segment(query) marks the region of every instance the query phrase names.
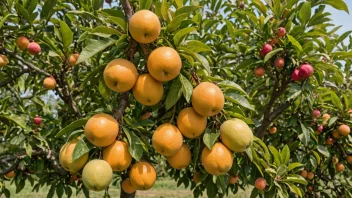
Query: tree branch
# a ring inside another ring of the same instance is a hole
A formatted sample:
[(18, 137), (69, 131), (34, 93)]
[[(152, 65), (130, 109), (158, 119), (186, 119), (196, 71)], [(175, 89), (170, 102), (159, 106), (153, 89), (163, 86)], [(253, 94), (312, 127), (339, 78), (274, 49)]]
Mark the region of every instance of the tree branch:
[(28, 70), (22, 69), (23, 70), (19, 73), (13, 76), (8, 78), (4, 81), (0, 83), (0, 87), (6, 86), (9, 82), (10, 83), (21, 76), (26, 73), (28, 73)]

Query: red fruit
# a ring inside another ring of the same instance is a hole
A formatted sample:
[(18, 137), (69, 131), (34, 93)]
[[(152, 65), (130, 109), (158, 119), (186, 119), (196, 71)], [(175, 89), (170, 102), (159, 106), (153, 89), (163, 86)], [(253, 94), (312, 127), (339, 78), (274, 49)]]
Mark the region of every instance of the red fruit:
[(308, 189), (309, 192), (312, 192), (313, 191), (313, 187), (311, 186), (309, 186)]
[(302, 65), (301, 65), (299, 69), (299, 75), (305, 78), (309, 78), (314, 72), (314, 70), (312, 66), (310, 64), (306, 63)]
[(341, 172), (344, 171), (345, 168), (343, 164), (341, 163), (337, 163), (336, 166), (336, 170), (337, 172)]
[(229, 184), (233, 184), (237, 183), (237, 182), (239, 178), (236, 174), (236, 176), (229, 175), (228, 179), (229, 183)]
[(282, 69), (284, 67), (285, 61), (283, 58), (279, 57), (278, 56), (275, 60), (275, 64), (274, 62), (275, 66), (279, 69)]
[(279, 41), (278, 38), (273, 38), (272, 40), (272, 44), (276, 45), (276, 43), (277, 45)]
[(282, 27), (279, 27), (277, 31), (277, 35), (278, 37), (282, 37), (286, 35), (286, 29)]
[(258, 190), (262, 190), (265, 189), (266, 185), (267, 184), (265, 179), (263, 178), (257, 178), (255, 182), (255, 186)]
[(261, 55), (265, 56), (270, 52), (274, 49), (273, 48), (272, 45), (268, 44), (264, 44), (261, 51)]
[(28, 52), (32, 55), (37, 55), (41, 52), (41, 48), (40, 45), (35, 42), (31, 42), (31, 44), (30, 42), (27, 48)]
[(270, 135), (271, 134), (275, 134), (277, 132), (277, 128), (275, 127), (271, 127), (269, 130)]
[(323, 131), (323, 126), (321, 125), (319, 126), (318, 127), (318, 131), (321, 132)]
[(332, 138), (328, 138), (327, 140), (326, 138), (325, 144), (330, 145), (334, 143), (336, 141)]
[(297, 69), (295, 69), (291, 76), (291, 79), (294, 81), (300, 81), (304, 79), (299, 75), (299, 70)]
[(312, 118), (315, 119), (319, 118), (321, 115), (320, 111), (316, 109), (317, 110), (314, 110), (312, 114)]
[(260, 77), (264, 76), (265, 72), (264, 68), (262, 67), (256, 67), (254, 71), (254, 72), (257, 77)]
[(352, 156), (347, 156), (346, 160), (347, 160), (348, 163), (352, 165)]
[(34, 119), (34, 124), (38, 126), (41, 124), (42, 120), (39, 116), (36, 116)]

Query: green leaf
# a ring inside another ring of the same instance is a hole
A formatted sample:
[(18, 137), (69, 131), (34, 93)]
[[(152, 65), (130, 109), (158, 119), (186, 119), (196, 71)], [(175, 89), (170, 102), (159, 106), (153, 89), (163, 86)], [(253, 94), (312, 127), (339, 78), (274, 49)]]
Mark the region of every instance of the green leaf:
[(275, 161), (276, 166), (280, 166), (281, 164), (280, 155), (276, 148), (270, 145), (268, 147), (274, 158), (274, 163)]
[(190, 40), (192, 41), (188, 41), (184, 47), (186, 47), (190, 50), (191, 50), (195, 53), (206, 52), (211, 51), (211, 48), (207, 45), (200, 41), (196, 40)]
[(25, 18), (28, 23), (32, 23), (32, 21), (30, 17), (28, 12), (27, 11), (21, 4), (17, 3), (16, 4), (17, 12), (18, 12)]
[(47, 198), (51, 198), (54, 197), (55, 189), (56, 185), (54, 184), (52, 184), (49, 191), (48, 190)]
[(304, 165), (298, 162), (295, 162), (288, 165), (288, 171), (290, 171), (298, 167), (302, 167)]
[(0, 30), (7, 19), (12, 17), (16, 17), (18, 15), (12, 14), (8, 14), (3, 18), (2, 19), (0, 22)]
[[(125, 19), (118, 17), (111, 16), (107, 18), (109, 19), (108, 20), (116, 24), (117, 25), (122, 28), (122, 30), (126, 31), (127, 23), (126, 23)], [(107, 26), (102, 26), (105, 27)]]
[(296, 194), (300, 197), (302, 197), (302, 193), (300, 189), (301, 188), (299, 188), (291, 183), (286, 183), (285, 181), (285, 184), (289, 187), (290, 191)]
[(94, 145), (89, 142), (86, 138), (87, 137), (83, 137), (82, 139), (78, 141), (74, 149), (72, 156), (72, 161), (74, 161), (78, 159), (82, 156), (87, 153), (93, 148), (94, 148)]
[(298, 41), (292, 36), (291, 35), (287, 35), (287, 36), (289, 40), (292, 44), (293, 45), (300, 51), (302, 51), (302, 47)]
[(322, 154), (327, 157), (330, 157), (330, 154), (326, 147), (321, 145), (318, 145), (317, 148), (318, 151)]
[(340, 99), (335, 93), (331, 91), (330, 93), (332, 102), (342, 113), (343, 110), (343, 106)]
[(301, 134), (300, 138), (302, 142), (304, 145), (308, 145), (308, 144), (310, 140), (310, 136), (309, 131), (302, 122), (301, 124), (300, 122), (301, 129), (303, 133)]
[(249, 146), (251, 147), (248, 147), (245, 151), (251, 162), (253, 161), (253, 153), (251, 152), (255, 152), (253, 146)]
[(129, 142), (129, 152), (134, 159), (138, 161), (140, 160), (143, 154), (143, 147), (142, 142), (139, 138), (135, 133), (131, 132), (125, 128), (123, 128), (123, 130), (127, 137)]
[(202, 7), (198, 6), (185, 6), (183, 7), (179, 8), (181, 9), (176, 10), (175, 16), (177, 16), (183, 14), (188, 14), (188, 15), (194, 11)]
[(241, 95), (240, 95), (236, 93), (230, 92), (232, 93), (225, 93), (225, 99), (229, 101), (239, 105), (250, 110), (255, 111), (254, 107), (250, 104), (246, 98)]
[(177, 32), (174, 36), (173, 39), (175, 46), (178, 46), (182, 38), (183, 37), (190, 33), (194, 31), (195, 31), (197, 30), (193, 27), (189, 27), (182, 29)]
[(243, 90), (241, 86), (232, 81), (226, 80), (223, 81), (218, 83), (219, 87), (222, 87), (235, 90), (240, 92), (244, 94), (245, 95), (247, 95), (247, 93)]
[(287, 176), (286, 179), (283, 179), (280, 181), (285, 182), (293, 182), (305, 185), (309, 184), (308, 183), (302, 176), (295, 174), (294, 174)]
[(288, 164), (289, 160), (290, 160), (290, 151), (288, 146), (286, 145), (285, 145), (280, 154), (281, 163), (285, 165)]
[(311, 15), (311, 3), (309, 2), (304, 2), (301, 8), (299, 13), (299, 17), (304, 23), (308, 21), (310, 19)]
[(86, 123), (88, 120), (88, 118), (84, 118), (77, 120), (68, 125), (59, 131), (55, 136), (56, 137), (60, 137), (65, 135), (86, 124)]
[[(114, 44), (116, 42), (113, 40), (91, 40), (90, 44), (89, 44), (84, 48), (80, 54), (80, 55), (76, 63), (77, 64), (78, 64), (88, 59), (93, 56), (97, 53), (101, 51)], [(127, 35), (126, 36), (127, 38)]]
[(190, 83), (188, 79), (181, 74), (179, 76), (181, 84), (182, 84), (182, 92), (187, 102), (189, 103), (193, 92), (193, 87), (191, 83)]
[(288, 172), (288, 167), (285, 165), (280, 165), (277, 170), (277, 177), (280, 177), (284, 175)]
[(180, 79), (181, 78), (176, 78), (171, 86), (171, 87), (166, 98), (165, 105), (166, 103), (166, 110), (170, 109), (173, 105), (175, 105), (182, 95), (182, 85)]
[(111, 91), (112, 93), (111, 89), (108, 88), (105, 83), (103, 78), (101, 78), (99, 82), (99, 86), (98, 88), (99, 92), (103, 97), (104, 99), (109, 100), (111, 95)]
[(321, 159), (320, 155), (315, 151), (312, 151), (314, 156), (315, 156), (316, 160), (318, 165), (320, 165)]
[(17, 125), (26, 130), (30, 130), (27, 125), (25, 120), (21, 117), (17, 115), (13, 114), (7, 115), (3, 114), (1, 115), (0, 113), (0, 119), (5, 119), (16, 124)]
[(321, 3), (323, 4), (327, 4), (335, 8), (335, 9), (342, 10), (348, 13), (349, 15), (349, 10), (347, 4), (342, 0), (322, 0)]
[(337, 121), (338, 117), (333, 117), (329, 119), (328, 126), (330, 127), (331, 126)]
[(264, 64), (266, 62), (276, 54), (281, 51), (283, 50), (283, 48), (279, 48), (277, 49), (276, 49), (270, 52), (266, 55), (264, 59)]
[(18, 184), (16, 187), (16, 194), (22, 191), (25, 185), (25, 179), (22, 179)]
[(146, 9), (144, 10), (149, 10), (152, 4), (153, 0), (139, 0), (140, 10)]
[(110, 37), (112, 35), (120, 35), (122, 34), (118, 31), (112, 28), (104, 26), (99, 26), (95, 28), (94, 28), (91, 33), (98, 36), (105, 37)]
[(215, 198), (217, 194), (218, 190), (216, 185), (210, 180), (211, 181), (208, 181), (206, 188), (208, 198)]
[(203, 137), (203, 141), (206, 146), (211, 150), (213, 146), (217, 141), (218, 137), (219, 137), (220, 133), (211, 133), (210, 130), (206, 129), (206, 130)]
[(64, 21), (60, 21), (60, 24), (61, 36), (63, 40), (64, 48), (66, 48), (67, 49), (71, 44), (73, 40), (73, 33), (69, 27)]
[(54, 8), (57, 2), (57, 0), (52, 0), (48, 1), (45, 1), (44, 6), (43, 5), (42, 10), (40, 14), (40, 18), (43, 20), (45, 19), (49, 19), (54, 12), (54, 11), (53, 7)]
[(168, 24), (167, 29), (168, 32), (172, 32), (179, 28), (181, 24), (189, 15), (190, 14), (183, 14), (179, 15), (172, 19), (172, 21)]
[(194, 54), (196, 55), (196, 59), (200, 62), (204, 69), (206, 69), (209, 74), (210, 74), (212, 73), (210, 67), (208, 60), (203, 56), (199, 54)]

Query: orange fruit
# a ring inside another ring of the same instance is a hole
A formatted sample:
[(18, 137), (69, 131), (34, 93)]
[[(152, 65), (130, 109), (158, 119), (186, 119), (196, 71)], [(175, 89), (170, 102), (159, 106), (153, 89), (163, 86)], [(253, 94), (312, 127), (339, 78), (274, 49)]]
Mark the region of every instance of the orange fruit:
[(136, 190), (137, 189), (133, 186), (132, 185), (129, 178), (128, 178), (124, 180), (121, 185), (124, 192), (129, 193), (127, 194), (131, 194), (134, 193)]
[(101, 191), (106, 189), (110, 184), (112, 180), (113, 174), (113, 172), (110, 166), (106, 161), (97, 159), (95, 159), (88, 162), (83, 169), (82, 174), (82, 180), (85, 187), (90, 190), (97, 191)]
[(148, 10), (141, 10), (137, 12), (130, 18), (129, 23), (129, 31), (131, 35), (137, 42), (142, 43), (150, 43), (156, 40), (160, 33), (161, 29), (161, 27), (159, 19), (157, 15), (152, 12)]
[(220, 88), (212, 83), (208, 82), (203, 82), (198, 85), (198, 87), (197, 85), (193, 91), (192, 98), (192, 104), (195, 111), (199, 114), (203, 116), (212, 116), (217, 114), (223, 109), (224, 105), (224, 95)]
[(211, 150), (207, 147), (204, 148), (202, 152), (201, 160), (203, 165), (205, 169), (209, 174), (216, 175), (223, 175), (227, 173), (231, 168), (233, 163), (233, 156), (230, 150), (223, 145), (222, 143), (218, 142), (216, 143), (215, 143)]
[(256, 67), (254, 71), (255, 75), (255, 76), (260, 77), (264, 76), (265, 72), (265, 69), (262, 67)]
[(178, 128), (173, 125), (168, 123), (165, 123), (157, 127), (152, 137), (152, 144), (155, 150), (159, 153), (164, 156), (170, 156), (175, 155), (178, 150), (182, 147), (183, 139), (182, 135), (178, 129)]
[(150, 112), (145, 112), (144, 114), (140, 116), (140, 120), (144, 120), (149, 119), (152, 115), (152, 113)]
[(79, 57), (79, 54), (77, 53), (72, 54), (69, 58), (69, 63), (71, 67), (75, 66), (77, 61)]
[(309, 192), (312, 192), (313, 191), (313, 187), (311, 186), (310, 186), (307, 188)]
[(96, 146), (101, 147), (105, 147), (111, 144), (115, 141), (119, 131), (119, 125), (115, 118), (110, 115), (102, 113), (101, 114), (97, 114), (91, 117), (86, 124), (84, 129), (84, 133), (89, 141)]
[(54, 90), (56, 87), (56, 79), (55, 81), (54, 77), (50, 76), (52, 77), (47, 77), (44, 79), (43, 86), (44, 88), (50, 90)]
[(312, 172), (308, 172), (307, 176), (307, 180), (308, 179), (310, 180), (314, 178), (314, 173)]
[(26, 50), (30, 42), (29, 41), (26, 37), (22, 36), (20, 37), (16, 40), (17, 47), (18, 46), (22, 51)]
[(302, 170), (300, 174), (302, 177), (306, 178), (308, 173), (306, 170)]
[(128, 144), (124, 142), (120, 141), (115, 141), (115, 142), (111, 144), (103, 150), (103, 159), (109, 163), (113, 171), (123, 171), (127, 169), (130, 165), (132, 161), (132, 157), (128, 150)]
[(323, 114), (322, 119), (323, 117), (323, 123), (322, 124), (323, 126), (327, 125), (327, 121), (332, 117), (328, 114)]
[(10, 179), (14, 177), (15, 176), (15, 172), (13, 170), (9, 172), (5, 175), (5, 176)]
[(263, 178), (257, 178), (255, 182), (255, 187), (259, 190), (264, 190), (266, 186), (266, 184), (267, 184), (265, 179)]
[(163, 96), (164, 90), (162, 83), (156, 80), (149, 74), (143, 74), (138, 77), (138, 78), (136, 83), (132, 90), (133, 92), (134, 98), (140, 103), (146, 106), (151, 106), (156, 104), (161, 100)]
[(344, 124), (343, 124), (338, 128), (340, 129), (338, 129), (340, 134), (344, 136), (348, 136), (350, 132), (350, 127)]
[(136, 82), (138, 77), (138, 73), (136, 68), (134, 64), (131, 62), (125, 59), (120, 58), (110, 61), (104, 70), (104, 80), (106, 85), (112, 90), (116, 92), (124, 92), (128, 91), (133, 88)]
[(337, 172), (341, 172), (344, 171), (345, 168), (343, 164), (341, 163), (337, 163), (336, 166), (336, 170)]
[(0, 68), (6, 67), (8, 65), (9, 61), (7, 57), (7, 56), (0, 54)]
[(181, 59), (177, 51), (172, 48), (168, 47), (159, 47), (151, 52), (151, 54), (149, 55), (147, 64), (148, 70), (152, 77), (157, 80), (163, 82), (169, 81), (177, 77), (181, 71), (182, 63)]
[(153, 166), (150, 164), (146, 162), (136, 162), (132, 167), (129, 173), (129, 176), (131, 184), (138, 190), (148, 190), (153, 187), (154, 183), (155, 185), (156, 177), (156, 172)]
[(336, 130), (335, 130), (332, 132), (332, 136), (336, 139), (337, 139), (341, 138), (341, 134)]
[(229, 183), (229, 184), (233, 184), (238, 183), (236, 182), (240, 179), (239, 178), (236, 174), (236, 176), (229, 175), (228, 179)]
[(251, 130), (247, 124), (243, 121), (239, 119), (235, 118), (234, 118), (224, 122), (220, 127), (220, 134), (221, 140), (226, 147), (235, 152), (242, 152), (246, 150), (252, 144), (253, 140), (253, 134)]
[(174, 155), (167, 157), (167, 160), (171, 167), (175, 168), (176, 169), (181, 169), (185, 168), (190, 164), (192, 159), (191, 156), (191, 152), (189, 148), (186, 144), (183, 144), (182, 146)]
[(193, 176), (193, 179), (192, 179), (196, 184), (199, 183), (200, 172), (195, 172)]
[(179, 130), (185, 137), (190, 138), (195, 138), (201, 135), (204, 131), (206, 127), (207, 123), (207, 118), (204, 116), (199, 115), (192, 107), (188, 107), (186, 108), (181, 110), (178, 116), (177, 121), (177, 125)]
[(275, 127), (271, 127), (269, 130), (270, 135), (271, 134), (275, 134), (277, 132), (277, 128)]
[(347, 156), (347, 158), (346, 159), (349, 164), (352, 164), (352, 156)]
[(59, 155), (59, 160), (62, 167), (66, 170), (72, 172), (70, 173), (75, 173), (83, 168), (86, 163), (87, 163), (88, 159), (88, 153), (86, 153), (79, 158), (74, 161), (72, 161), (72, 157), (74, 149), (78, 142), (78, 141), (79, 140), (75, 139), (69, 142), (68, 142), (61, 147)]

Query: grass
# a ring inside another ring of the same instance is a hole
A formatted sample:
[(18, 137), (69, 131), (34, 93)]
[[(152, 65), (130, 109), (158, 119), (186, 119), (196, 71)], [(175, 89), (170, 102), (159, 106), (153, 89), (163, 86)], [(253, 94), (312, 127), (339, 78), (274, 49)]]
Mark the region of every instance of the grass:
[[(151, 190), (145, 191), (137, 191), (136, 198), (170, 198), (168, 197), (176, 198), (188, 198), (193, 197), (193, 193), (189, 188), (185, 189), (182, 184), (179, 188), (174, 180), (167, 179), (159, 179)], [(8, 181), (6, 185), (9, 189), (11, 193), (11, 197), (16, 198), (45, 198), (50, 187), (45, 187), (41, 188), (38, 192), (32, 192), (32, 188), (28, 182), (23, 190), (19, 194), (15, 194), (15, 190), (16, 190), (14, 185), (10, 186)], [(232, 194), (228, 197), (235, 198), (245, 198), (250, 197), (250, 190), (246, 191), (240, 191), (235, 195)], [(111, 197), (119, 197), (120, 191), (119, 189), (114, 187), (109, 189), (109, 194), (110, 192)], [(100, 198), (104, 196), (104, 192), (91, 192), (90, 194), (92, 198)], [(75, 196), (75, 189), (72, 197), (82, 198), (86, 197), (81, 193), (77, 196)]]

